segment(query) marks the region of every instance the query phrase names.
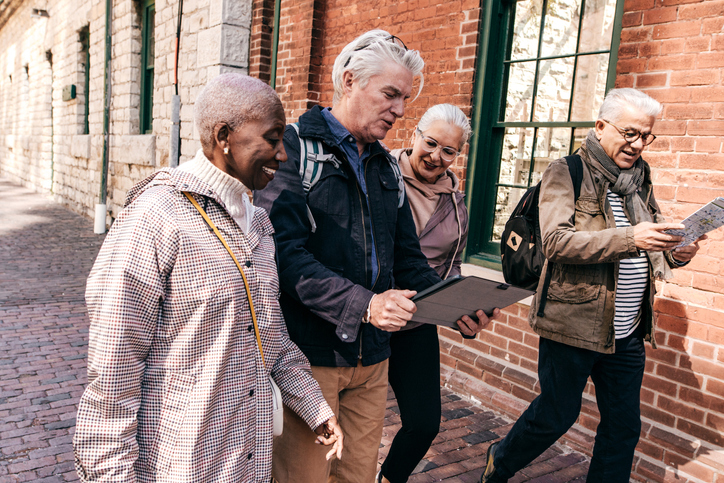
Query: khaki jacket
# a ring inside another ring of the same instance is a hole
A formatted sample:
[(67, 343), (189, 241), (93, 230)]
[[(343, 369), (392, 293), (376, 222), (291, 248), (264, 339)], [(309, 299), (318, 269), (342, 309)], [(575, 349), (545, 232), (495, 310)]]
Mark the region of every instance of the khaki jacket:
[[(543, 317), (537, 314), (541, 301), (540, 290), (534, 298), (529, 315), (530, 325), (540, 336), (572, 346), (604, 353), (613, 353), (615, 348), (614, 313), (620, 260), (640, 255), (635, 245), (633, 227), (617, 228), (611, 208), (605, 196), (610, 184), (602, 174), (604, 167), (583, 154), (583, 174), (580, 196), (574, 206), (573, 184), (565, 158), (553, 162), (543, 174), (539, 202), (540, 226), (544, 253), (547, 259), (542, 272), (539, 287), (543, 287), (543, 281), (549, 269), (552, 273)], [(664, 279), (670, 273), (669, 266), (680, 266), (671, 259), (670, 253), (665, 253), (666, 267), (653, 267), (648, 254), (650, 279), (649, 288), (642, 303), (641, 322), (645, 330), (645, 338), (655, 347), (654, 337), (655, 321), (653, 306), (655, 289), (654, 274)], [(655, 222), (663, 221), (653, 194), (650, 167), (645, 163), (645, 180), (640, 192)]]

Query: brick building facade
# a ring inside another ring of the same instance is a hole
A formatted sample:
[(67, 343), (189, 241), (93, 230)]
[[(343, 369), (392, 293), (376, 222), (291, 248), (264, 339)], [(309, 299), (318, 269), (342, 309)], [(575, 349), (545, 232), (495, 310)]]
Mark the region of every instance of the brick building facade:
[[(561, 0), (501, 2), (474, 0), (281, 0), (278, 47), (275, 52), (274, 0), (202, 1), (183, 4), (177, 90), (180, 96), (180, 163), (192, 157), (198, 146), (192, 123), (193, 102), (200, 87), (219, 71), (238, 70), (268, 81), (273, 79), (291, 122), (314, 104), (332, 104), (331, 70), (334, 59), (344, 45), (364, 30), (381, 27), (402, 38), (409, 48), (420, 50), (426, 62), (424, 89), (384, 140), (392, 148), (405, 146), (425, 108), (441, 102), (452, 102), (472, 117), (475, 136), (453, 167), (464, 181), (471, 220), (465, 271), (501, 279), (497, 254), (500, 224), (525, 188), (536, 181), (549, 161), (572, 151), (590, 126), (604, 90), (616, 86), (640, 87), (665, 105), (654, 129), (658, 137), (647, 152), (660, 205), (669, 219), (681, 219), (724, 191), (724, 3), (719, 0), (585, 0)], [(98, 0), (58, 0), (47, 7), (47, 18), (23, 0), (0, 1), (0, 174), (44, 193), (89, 216), (99, 196), (103, 152), (105, 4)], [(719, 229), (703, 245), (698, 257), (672, 280), (657, 286), (658, 350), (650, 349), (642, 391), (643, 432), (634, 463), (634, 481), (724, 483), (724, 235)], [(155, 169), (174, 164), (171, 145), (175, 39), (179, 2), (159, 0), (155, 4), (151, 129), (141, 131), (143, 57), (144, 45), (143, 10), (150, 3), (139, 0), (113, 0), (108, 188), (108, 221), (116, 215), (129, 187)], [(442, 328), (442, 380), (447, 387), (516, 418), (536, 395), (537, 337), (527, 325), (528, 306), (523, 303), (505, 309), (503, 318), (475, 340), (465, 342), (454, 332)], [(580, 418), (563, 442), (590, 454), (598, 416), (592, 387), (588, 386)], [(84, 130), (86, 47), (90, 53), (87, 135)], [(63, 90), (75, 84), (76, 99), (64, 100)]]
[[(458, 158), (454, 168), (465, 181), (472, 224), (485, 218), (492, 205), (478, 200), (487, 196), (483, 177), (498, 177), (498, 166), (489, 172), (479, 150), (486, 136), (484, 119), (502, 108), (494, 79), (483, 78), (496, 58), (505, 56), (505, 42), (495, 37), (496, 23), (505, 23), (504, 11), (480, 1), (458, 0), (441, 3), (427, 0), (392, 1), (378, 0), (282, 0), (276, 83), (290, 122), (314, 104), (332, 105), (331, 71), (334, 59), (344, 45), (364, 30), (383, 28), (403, 39), (409, 48), (420, 50), (426, 62), (424, 89), (384, 140), (392, 148), (406, 146), (419, 117), (431, 105), (449, 101), (471, 115), (476, 132), (465, 157)], [(609, 72), (608, 86), (640, 88), (664, 104), (664, 109), (655, 126), (656, 140), (645, 156), (653, 168), (656, 195), (667, 217), (681, 219), (724, 192), (722, 140), (724, 125), (724, 3), (715, 1), (638, 0), (618, 3), (612, 11), (611, 68), (598, 69)], [(647, 369), (642, 391), (643, 434), (636, 454), (633, 480), (641, 481), (724, 482), (724, 235), (717, 230), (690, 266), (677, 270), (675, 279), (658, 285), (658, 350), (648, 349)], [(442, 329), (442, 380), (446, 386), (516, 418), (537, 394), (537, 336), (529, 329), (527, 303), (506, 308), (504, 318), (475, 340), (465, 341), (450, 330)], [(598, 418), (593, 387), (588, 385), (580, 419), (564, 438), (566, 444), (590, 454)], [(466, 272), (501, 277), (481, 235), (476, 243), (468, 244)], [(256, 1), (252, 30), (257, 47), (271, 46), (272, 31), (256, 27), (271, 24), (272, 2)], [(262, 55), (251, 61), (262, 79), (270, 79)], [(589, 128), (581, 123), (570, 123), (576, 139)], [(588, 107), (597, 111), (601, 98)]]

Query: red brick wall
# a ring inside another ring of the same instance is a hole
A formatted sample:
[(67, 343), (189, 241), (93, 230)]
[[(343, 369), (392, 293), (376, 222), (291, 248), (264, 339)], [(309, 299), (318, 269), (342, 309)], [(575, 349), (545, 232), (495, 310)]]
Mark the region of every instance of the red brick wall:
[[(664, 110), (654, 129), (657, 139), (650, 147), (647, 158), (652, 166), (657, 198), (665, 215), (674, 220), (682, 219), (716, 196), (724, 196), (724, 155), (722, 151), (724, 128), (724, 1), (634, 0), (627, 2), (619, 56), (617, 85), (641, 89), (664, 104)], [(650, 425), (640, 446), (639, 474), (658, 480), (673, 474), (673, 468), (702, 481), (724, 481), (724, 314), (724, 235), (720, 229), (702, 247), (696, 259), (687, 267), (676, 270), (673, 281), (661, 285), (655, 307), (658, 313), (657, 349), (648, 351), (647, 371), (642, 391), (642, 411)], [(654, 463), (663, 460), (671, 467), (665, 468)]]
[(272, 35), (273, 27), (274, 0), (252, 0), (252, 23), (250, 43), (249, 75), (269, 83), (271, 74)]
[[(724, 5), (723, 1), (651, 0), (627, 0), (618, 63), (617, 85), (641, 88), (664, 104), (664, 110), (654, 129), (658, 137), (646, 155), (653, 168), (657, 196), (666, 216), (678, 220), (716, 196), (724, 196), (724, 154), (721, 147), (724, 130)], [(659, 320), (658, 349), (648, 349), (647, 369), (642, 391), (643, 434), (636, 457), (633, 478), (640, 481), (724, 482), (724, 233), (718, 231), (703, 246), (697, 259), (686, 268), (678, 269), (673, 280), (658, 286), (659, 294), (655, 305)], [(313, 104), (332, 105), (331, 73), (334, 59), (345, 44), (367, 29), (382, 28), (402, 38), (409, 48), (421, 50), (425, 62), (425, 87), (419, 98), (409, 103), (405, 115), (384, 140), (392, 148), (406, 145), (418, 119), (429, 106), (443, 102), (454, 103), (470, 115), (480, 16), (480, 1), (465, 0), (438, 2), (427, 0), (391, 1), (373, 0), (283, 0), (277, 87), (291, 122)], [(465, 341), (448, 328), (441, 331), (442, 381), (451, 389), (480, 401), (515, 419), (537, 394), (537, 337), (527, 324), (528, 306), (518, 304), (505, 310), (502, 318), (475, 340)], [(566, 443), (590, 455), (598, 417), (593, 388), (589, 383), (578, 423), (565, 436)], [(466, 157), (461, 157), (454, 168), (465, 178)]]

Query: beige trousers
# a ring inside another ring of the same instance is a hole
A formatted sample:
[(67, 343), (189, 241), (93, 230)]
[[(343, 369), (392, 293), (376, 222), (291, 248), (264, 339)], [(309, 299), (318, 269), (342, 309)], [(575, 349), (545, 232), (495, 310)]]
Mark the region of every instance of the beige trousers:
[(356, 367), (312, 367), (313, 376), (318, 382), (326, 400), (336, 415), (344, 436), (344, 447), (341, 460), (325, 461), (325, 455), (331, 448), (315, 444), (316, 436), (303, 420), (285, 406), (284, 411), (284, 427), (282, 435), (274, 440), (272, 476), (278, 483), (322, 483), (326, 482), (363, 483), (372, 483), (376, 474), (378, 454), (382, 433), (386, 403), (388, 383), (388, 360), (365, 368), (360, 364)]

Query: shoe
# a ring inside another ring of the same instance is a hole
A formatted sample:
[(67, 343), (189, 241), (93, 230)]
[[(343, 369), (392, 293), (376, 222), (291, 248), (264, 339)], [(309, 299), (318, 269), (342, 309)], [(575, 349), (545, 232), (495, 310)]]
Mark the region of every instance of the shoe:
[(495, 442), (488, 447), (486, 458), (486, 466), (484, 471), (481, 476), (480, 483), (485, 483), (490, 482), (492, 483), (495, 471), (494, 460), (495, 452), (499, 442)]

